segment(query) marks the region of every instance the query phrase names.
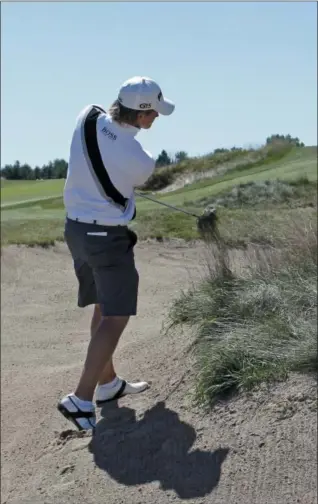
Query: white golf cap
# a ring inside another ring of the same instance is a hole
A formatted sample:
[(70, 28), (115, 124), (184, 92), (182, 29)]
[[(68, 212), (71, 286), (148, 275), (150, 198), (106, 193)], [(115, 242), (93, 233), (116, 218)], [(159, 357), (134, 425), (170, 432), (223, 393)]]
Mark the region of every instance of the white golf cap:
[(136, 76), (124, 82), (120, 89), (118, 97), (119, 102), (125, 107), (135, 110), (145, 111), (150, 110), (154, 110), (163, 115), (171, 115), (175, 108), (174, 103), (164, 97), (158, 83), (147, 77)]

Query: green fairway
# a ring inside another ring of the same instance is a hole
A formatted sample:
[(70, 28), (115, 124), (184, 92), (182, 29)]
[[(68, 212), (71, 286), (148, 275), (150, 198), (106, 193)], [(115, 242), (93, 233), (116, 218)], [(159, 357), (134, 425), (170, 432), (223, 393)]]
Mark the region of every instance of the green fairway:
[(56, 179), (52, 180), (24, 181), (18, 180), (17, 181), (9, 180), (1, 181), (1, 207), (5, 204), (10, 203), (42, 198), (58, 196), (62, 193), (65, 182), (64, 179)]

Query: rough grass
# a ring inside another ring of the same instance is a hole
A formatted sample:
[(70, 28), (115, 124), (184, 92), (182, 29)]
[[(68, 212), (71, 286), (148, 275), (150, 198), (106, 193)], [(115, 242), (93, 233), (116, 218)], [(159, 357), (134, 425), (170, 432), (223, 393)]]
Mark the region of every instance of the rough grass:
[[(317, 217), (317, 210), (311, 207), (288, 209), (290, 208), (277, 208), (263, 209), (244, 208), (236, 209), (219, 209), (219, 227), (225, 242), (229, 246), (239, 246), (246, 247), (249, 243), (279, 245), (282, 241), (285, 234), (291, 233), (296, 222), (299, 226), (315, 224)], [(201, 239), (197, 229), (197, 220), (184, 214), (165, 210), (140, 211), (136, 220), (133, 225), (141, 239), (152, 238), (162, 239), (179, 238), (190, 241)], [(203, 209), (199, 207), (188, 207), (188, 209), (201, 214)]]
[(310, 182), (306, 176), (292, 181), (269, 180), (253, 182), (253, 181), (243, 184), (235, 185), (231, 190), (219, 195), (216, 197), (205, 197), (198, 202), (205, 206), (211, 205), (216, 207), (233, 208), (240, 208), (245, 206), (253, 207), (257, 206), (262, 208), (271, 207), (274, 205), (286, 205), (294, 207), (299, 206), (316, 206), (317, 198), (317, 182)]
[[(227, 249), (223, 258), (215, 245), (210, 244), (208, 259), (208, 274), (202, 283), (183, 293), (172, 305), (168, 325), (168, 332), (185, 324), (193, 327), (197, 333), (196, 353), (197, 357), (197, 372), (196, 401), (211, 407), (217, 399), (226, 397), (230, 394), (249, 390), (263, 383), (269, 383), (285, 379), (291, 371), (304, 373), (317, 372), (317, 226), (301, 226), (295, 222), (292, 233), (286, 235), (282, 238), (280, 248), (250, 245), (243, 255), (244, 268), (236, 266)], [(231, 267), (232, 278), (223, 277), (223, 260)]]
[[(240, 208), (220, 208), (218, 212), (220, 220), (220, 229), (227, 244), (231, 246), (245, 246), (249, 243), (255, 243), (280, 244), (284, 234), (292, 230), (295, 222), (301, 226), (316, 222), (317, 212), (315, 207), (293, 208), (284, 208), (277, 206), (265, 209), (257, 209), (248, 207)], [(1, 211), (1, 245), (14, 244), (41, 244), (52, 243), (52, 240), (62, 240), (65, 215), (61, 198), (59, 199), (45, 200), (25, 207), (21, 206)], [(131, 225), (137, 232), (141, 240), (149, 238), (161, 240), (174, 238), (178, 238), (190, 241), (200, 239), (197, 229), (197, 220), (187, 215), (156, 206), (149, 209), (138, 208), (136, 220)], [(198, 204), (186, 207), (201, 216), (203, 207)]]
[(1, 245), (3, 246), (11, 244), (16, 244), (20, 245), (49, 247), (55, 244), (55, 242), (64, 240), (64, 223), (62, 219), (58, 218), (50, 218), (46, 219), (36, 218), (32, 220), (20, 218), (22, 219), (6, 221), (1, 223)]

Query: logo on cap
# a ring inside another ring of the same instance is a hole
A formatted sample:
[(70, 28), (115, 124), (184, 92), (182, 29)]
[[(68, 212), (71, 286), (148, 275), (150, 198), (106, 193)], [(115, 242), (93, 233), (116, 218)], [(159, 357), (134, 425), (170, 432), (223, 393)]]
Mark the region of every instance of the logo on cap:
[(141, 103), (140, 106), (141, 109), (150, 109), (151, 107), (151, 103)]

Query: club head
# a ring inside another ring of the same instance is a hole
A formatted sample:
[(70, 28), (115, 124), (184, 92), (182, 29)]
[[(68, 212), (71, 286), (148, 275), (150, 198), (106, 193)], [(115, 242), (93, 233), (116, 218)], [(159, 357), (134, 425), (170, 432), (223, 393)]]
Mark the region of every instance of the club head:
[(198, 220), (197, 225), (199, 233), (204, 235), (209, 234), (214, 234), (216, 231), (217, 221), (218, 219), (216, 210), (214, 207), (210, 207), (205, 210), (205, 211), (202, 216), (198, 218)]

